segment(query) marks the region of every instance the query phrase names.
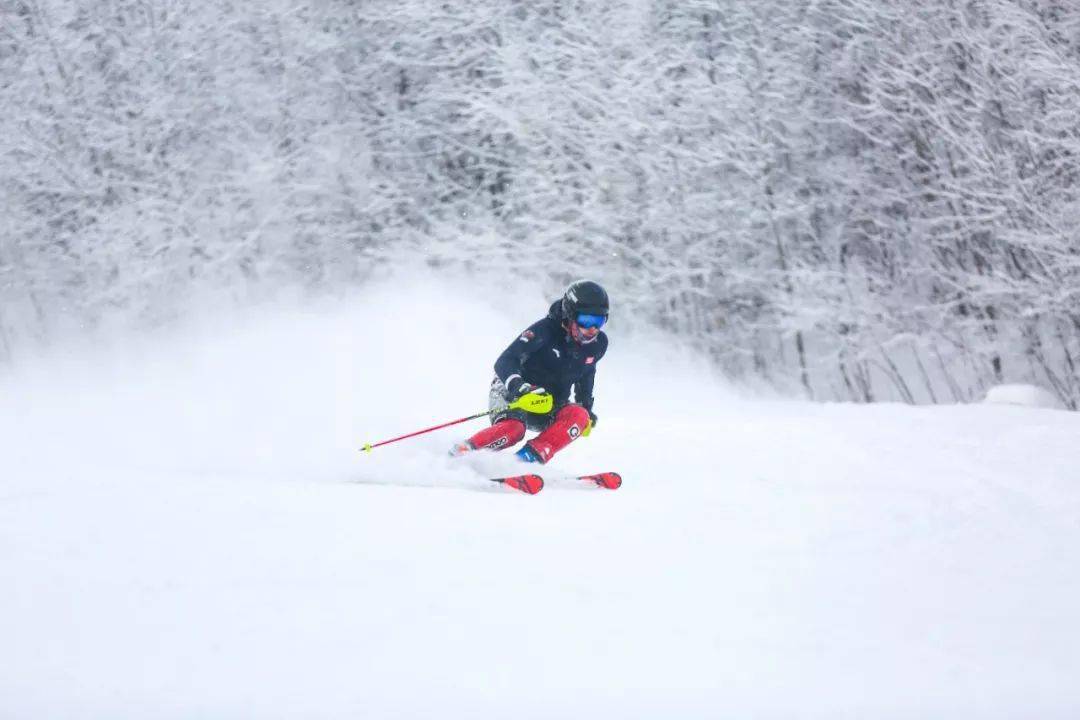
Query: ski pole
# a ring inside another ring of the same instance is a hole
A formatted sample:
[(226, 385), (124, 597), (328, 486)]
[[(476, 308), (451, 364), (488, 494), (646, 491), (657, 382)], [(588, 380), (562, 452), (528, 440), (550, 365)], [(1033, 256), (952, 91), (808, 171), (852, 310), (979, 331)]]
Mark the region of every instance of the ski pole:
[(483, 417), (498, 411), (496, 410), (489, 410), (431, 427), (401, 436), (375, 443), (369, 443), (364, 445), (360, 450), (370, 453), (373, 448), (389, 444), (447, 427)]
[(369, 443), (362, 446), (361, 451), (370, 453), (374, 448), (403, 440), (454, 425), (476, 419), (509, 409), (518, 409), (537, 414), (544, 414), (550, 412), (553, 407), (553, 398), (550, 394), (533, 392), (522, 396), (504, 408), (498, 408), (492, 409), (397, 437), (375, 443)]

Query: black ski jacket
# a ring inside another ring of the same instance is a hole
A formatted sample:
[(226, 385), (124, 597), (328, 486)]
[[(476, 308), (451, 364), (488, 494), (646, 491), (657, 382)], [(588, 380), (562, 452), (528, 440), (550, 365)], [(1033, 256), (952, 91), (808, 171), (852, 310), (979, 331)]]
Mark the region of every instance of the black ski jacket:
[(557, 301), (551, 307), (547, 316), (527, 328), (496, 360), (495, 372), (504, 385), (515, 375), (514, 383), (527, 382), (541, 386), (553, 395), (557, 407), (569, 402), (571, 388), (574, 394), (574, 401), (591, 411), (594, 399), (593, 392), (596, 365), (606, 352), (608, 341), (606, 334), (601, 330), (593, 342), (579, 345), (562, 325), (561, 301)]

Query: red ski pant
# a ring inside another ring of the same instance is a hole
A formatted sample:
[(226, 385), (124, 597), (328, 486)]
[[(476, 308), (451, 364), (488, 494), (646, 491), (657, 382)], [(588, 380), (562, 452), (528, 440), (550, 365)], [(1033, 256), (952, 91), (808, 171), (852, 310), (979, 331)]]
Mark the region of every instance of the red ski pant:
[[(568, 404), (556, 410), (550, 423), (539, 435), (527, 442), (545, 463), (562, 449), (581, 436), (589, 420), (588, 412), (582, 405)], [(518, 419), (506, 418), (474, 434), (469, 440), (473, 447), (500, 450), (517, 444), (524, 436), (526, 430), (525, 423)]]

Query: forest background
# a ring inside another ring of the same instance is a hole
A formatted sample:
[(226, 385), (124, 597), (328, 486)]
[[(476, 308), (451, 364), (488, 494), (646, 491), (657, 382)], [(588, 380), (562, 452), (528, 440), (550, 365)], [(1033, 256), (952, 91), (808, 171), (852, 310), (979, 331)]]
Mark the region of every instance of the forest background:
[(553, 294), (574, 277), (589, 276), (609, 286), (613, 299), (612, 329), (656, 324), (708, 355), (726, 375), (818, 399), (970, 402), (1001, 382), (1032, 382), (1048, 388), (1073, 410), (1080, 406), (1080, 168), (1080, 4), (1045, 0), (717, 0), (396, 2), (328, 0), (0, 0), (0, 362), (10, 364), (64, 340), (117, 328), (157, 328), (188, 316), (205, 301), (250, 303), (294, 291), (323, 296), (352, 290), (421, 262), (440, 272), (499, 279), (510, 293), (518, 281), (539, 282)]

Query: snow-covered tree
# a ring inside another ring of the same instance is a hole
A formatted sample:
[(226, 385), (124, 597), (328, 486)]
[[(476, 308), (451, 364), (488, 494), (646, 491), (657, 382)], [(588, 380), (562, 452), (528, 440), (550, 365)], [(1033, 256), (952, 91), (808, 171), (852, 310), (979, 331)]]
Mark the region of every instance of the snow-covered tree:
[(448, 271), (504, 275), (509, 289), (522, 268), (546, 279), (552, 291), (573, 277), (591, 275), (611, 286), (619, 318), (642, 317), (697, 345), (733, 376), (759, 376), (812, 397), (942, 402), (971, 399), (998, 381), (1033, 381), (1048, 386), (1071, 408), (1080, 403), (1080, 247), (1074, 230), (1080, 213), (1076, 163), (1080, 145), (1080, 6), (1051, 0), (927, 0), (905, 5), (877, 0), (639, 0), (350, 3), (343, 0), (198, 3), (187, 0), (0, 0), (0, 358), (25, 346), (112, 321), (160, 323), (183, 313), (197, 294), (214, 291), (244, 300), (296, 285), (318, 293), (354, 285), (410, 253)]

